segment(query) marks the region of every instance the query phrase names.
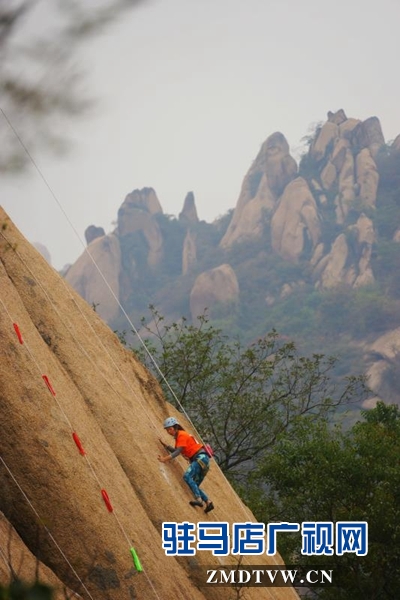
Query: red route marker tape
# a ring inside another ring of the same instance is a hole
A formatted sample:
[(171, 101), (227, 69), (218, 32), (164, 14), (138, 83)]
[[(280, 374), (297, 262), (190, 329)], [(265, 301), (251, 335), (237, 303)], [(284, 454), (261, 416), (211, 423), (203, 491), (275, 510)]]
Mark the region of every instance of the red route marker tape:
[(102, 489), (101, 492), (105, 503), (107, 508), (110, 513), (113, 512), (113, 508), (108, 495), (105, 489)]
[(17, 336), (20, 343), (21, 344), (25, 343), (23, 341), (22, 335), (20, 331), (19, 327), (17, 323), (13, 323), (13, 326)]
[(78, 435), (74, 432), (73, 431), (72, 436), (78, 448), (81, 455), (84, 456), (86, 453), (83, 447), (80, 439)]
[(49, 390), (53, 396), (56, 396), (56, 393), (54, 389), (51, 384), (47, 375), (42, 375), (42, 377), (46, 384)]

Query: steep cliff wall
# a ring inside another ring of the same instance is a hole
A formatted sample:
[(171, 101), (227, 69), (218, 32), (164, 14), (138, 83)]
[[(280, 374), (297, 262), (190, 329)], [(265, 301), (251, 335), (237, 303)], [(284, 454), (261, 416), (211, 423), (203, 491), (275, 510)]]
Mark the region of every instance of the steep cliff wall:
[[(28, 550), (63, 583), (85, 599), (112, 600), (161, 598), (165, 600), (229, 600), (232, 590), (222, 587), (203, 588), (195, 585), (197, 565), (219, 566), (238, 563), (233, 556), (217, 558), (208, 552), (199, 552), (193, 558), (164, 556), (161, 537), (162, 522), (226, 521), (230, 523), (255, 520), (230, 487), (215, 463), (204, 485), (216, 507), (214, 512), (207, 515), (188, 506), (189, 492), (182, 480), (184, 464), (163, 465), (157, 461), (163, 419), (175, 411), (166, 403), (156, 382), (137, 360), (119, 344), (118, 339), (99, 317), (20, 234), (0, 208), (0, 409), (2, 428), (0, 448), (0, 510), (15, 529)], [(245, 599), (294, 599), (298, 595), (290, 588), (248, 588)], [(257, 564), (279, 563), (282, 559), (277, 555), (273, 557), (257, 556)], [(135, 569), (130, 550), (134, 547), (143, 566), (143, 573)], [(0, 546), (6, 565), (12, 562), (2, 536)], [(8, 581), (7, 569), (0, 570), (0, 582)]]

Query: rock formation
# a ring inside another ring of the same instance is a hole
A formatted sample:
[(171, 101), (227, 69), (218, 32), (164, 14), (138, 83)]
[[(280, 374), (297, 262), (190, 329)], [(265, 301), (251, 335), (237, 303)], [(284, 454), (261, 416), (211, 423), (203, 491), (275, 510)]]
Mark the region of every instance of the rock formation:
[(99, 237), (103, 237), (105, 234), (104, 228), (91, 225), (85, 230), (85, 237), (87, 245), (88, 245), (95, 239)]
[(272, 246), (275, 252), (291, 262), (297, 262), (305, 247), (306, 241), (310, 240), (313, 250), (320, 239), (321, 233), (317, 205), (306, 181), (302, 178), (298, 177), (287, 185), (275, 211), (271, 220), (271, 234)]
[[(328, 113), (327, 122), (318, 127), (299, 166), (290, 154), (288, 142), (281, 132), (276, 132), (266, 139), (244, 179), (238, 201), (228, 225), (224, 219), (207, 226), (199, 221), (193, 191), (186, 195), (178, 220), (166, 218), (153, 188), (136, 189), (127, 195), (118, 212), (118, 226), (111, 236), (101, 236), (104, 231), (91, 225), (85, 233), (91, 252), (95, 254), (114, 292), (121, 301), (135, 304), (134, 297), (137, 292), (141, 311), (148, 292), (143, 283), (153, 278), (165, 278), (171, 274), (188, 277), (195, 275), (197, 268), (208, 272), (193, 285), (188, 279), (182, 289), (192, 289), (190, 303), (196, 312), (204, 302), (210, 307), (221, 301), (220, 295), (238, 295), (235, 285), (225, 291), (211, 291), (209, 273), (232, 261), (225, 254), (234, 251), (240, 242), (267, 244), (260, 251), (270, 252), (295, 265), (309, 260), (315, 287), (322, 289), (345, 283), (357, 288), (375, 281), (372, 265), (372, 246), (376, 239), (371, 215), (376, 209), (379, 175), (376, 159), (385, 142), (379, 121), (375, 116), (363, 121), (347, 117), (343, 109)], [(107, 322), (113, 322), (119, 313), (86, 255), (82, 255), (68, 272), (67, 279), (86, 300), (99, 306), (99, 313)], [(215, 244), (214, 258), (201, 262), (211, 244)], [(274, 289), (267, 297), (277, 297), (281, 292)], [(400, 232), (394, 231), (393, 240), (400, 241)], [(222, 222), (226, 224), (222, 232), (218, 230)], [(200, 284), (208, 288), (202, 293)]]
[(189, 192), (186, 196), (184, 201), (184, 205), (182, 210), (179, 214), (179, 219), (184, 225), (188, 226), (197, 224), (199, 220), (198, 218), (194, 195), (193, 192)]
[(328, 289), (343, 283), (350, 285), (356, 288), (373, 283), (375, 279), (370, 264), (373, 244), (375, 240), (375, 234), (372, 221), (363, 214), (361, 214), (355, 225), (349, 227), (347, 236), (343, 233), (336, 238), (329, 253), (324, 256), (321, 252), (321, 247), (317, 248), (312, 261), (314, 265), (314, 277), (316, 281), (316, 287)]
[(118, 226), (122, 235), (124, 235), (127, 231), (123, 230), (125, 225), (128, 231), (132, 225), (129, 220), (130, 210), (135, 214), (135, 210), (140, 209), (152, 215), (163, 213), (161, 205), (153, 188), (149, 187), (145, 187), (140, 190), (136, 189), (127, 195), (118, 213)]
[(38, 560), (26, 546), (14, 528), (0, 511), (0, 558), (0, 585), (10, 585), (16, 576), (23, 582), (31, 583), (37, 580), (43, 584), (49, 586), (53, 591), (53, 600), (64, 600), (67, 598), (78, 598), (79, 596), (66, 587), (54, 574), (51, 570)]
[(145, 188), (141, 190), (135, 190), (131, 193), (127, 195), (118, 212), (118, 235), (122, 238), (133, 233), (141, 233), (144, 237), (146, 241), (148, 250), (147, 259), (148, 266), (156, 266), (162, 258), (163, 242), (161, 231), (157, 222), (153, 217), (158, 214), (163, 214), (162, 208), (156, 195), (152, 188)]
[(202, 273), (197, 277), (190, 294), (190, 306), (191, 314), (193, 319), (204, 313), (206, 308), (211, 310), (217, 308), (228, 311), (236, 304), (239, 296), (239, 285), (234, 271), (231, 266), (227, 264), (223, 264), (216, 268)]
[(371, 343), (366, 346), (365, 351), (365, 361), (369, 366), (367, 372), (369, 386), (381, 397), (389, 397), (395, 403), (400, 404), (400, 394), (397, 377), (386, 377), (390, 368), (396, 375), (399, 371), (400, 341), (400, 327), (381, 335)]
[(34, 242), (33, 245), (41, 254), (46, 260), (51, 266), (51, 256), (49, 251), (46, 246), (37, 242)]
[(230, 224), (226, 233), (220, 242), (221, 248), (228, 248), (238, 241), (260, 237), (264, 230), (266, 222), (266, 215), (271, 213), (275, 206), (277, 198), (286, 186), (297, 175), (297, 165), (294, 159), (289, 155), (289, 146), (284, 136), (277, 132), (267, 138), (260, 150), (253, 164), (245, 177), (237, 204)]
[[(2, 417), (0, 477), (0, 510), (32, 553), (65, 585), (86, 600), (148, 600), (155, 598), (182, 600), (229, 600), (232, 591), (226, 587), (198, 587), (197, 566), (217, 567), (237, 563), (235, 556), (219, 558), (203, 551), (190, 558), (164, 555), (161, 535), (163, 522), (196, 522), (209, 517), (187, 505), (190, 496), (182, 478), (184, 464), (163, 465), (156, 460), (161, 448), (158, 440), (165, 416), (178, 413), (165, 402), (157, 383), (132, 354), (121, 346), (116, 336), (90, 307), (25, 240), (1, 209), (0, 217), (0, 410)], [(211, 520), (232, 522), (255, 521), (214, 463), (207, 478), (207, 489), (216, 507)], [(250, 600), (298, 598), (292, 588), (248, 588), (245, 596)], [(9, 557), (4, 538), (0, 536), (0, 546), (7, 565), (16, 564), (17, 557)], [(281, 563), (281, 558), (257, 556), (258, 565)], [(133, 546), (143, 566), (142, 573), (135, 568), (131, 554)], [(187, 429), (192, 429), (181, 414), (177, 416)], [(255, 560), (244, 557), (243, 565)]]
[(98, 313), (104, 320), (109, 322), (116, 317), (119, 312), (118, 304), (115, 300), (114, 295), (119, 299), (119, 280), (121, 265), (121, 253), (119, 239), (114, 233), (106, 236), (95, 238), (88, 247), (66, 273), (65, 278), (78, 293), (91, 305), (95, 306)]
[(189, 229), (186, 234), (183, 246), (182, 259), (182, 275), (186, 275), (193, 270), (197, 262), (196, 235)]

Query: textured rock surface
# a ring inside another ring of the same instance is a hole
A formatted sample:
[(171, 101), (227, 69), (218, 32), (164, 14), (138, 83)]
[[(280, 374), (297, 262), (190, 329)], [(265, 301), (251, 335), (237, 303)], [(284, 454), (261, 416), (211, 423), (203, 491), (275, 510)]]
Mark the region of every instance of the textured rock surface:
[[(146, 187), (141, 189), (136, 189), (127, 195), (120, 209), (118, 216), (118, 227), (123, 228), (125, 219), (129, 230), (129, 213), (132, 208), (137, 209), (141, 209), (150, 214), (153, 215), (163, 212), (161, 205), (153, 188)], [(125, 231), (121, 231), (122, 235)]]
[[(94, 239), (88, 247), (66, 273), (65, 278), (78, 293), (90, 304), (96, 306), (96, 311), (106, 321), (111, 321), (119, 312), (118, 305), (113, 296), (112, 292), (119, 298), (119, 280), (121, 260), (121, 254), (118, 236), (112, 234)], [(108, 284), (112, 291), (108, 289)]]
[(335, 199), (337, 223), (343, 224), (349, 212), (350, 207), (356, 196), (355, 191), (355, 170), (353, 153), (350, 149), (346, 149), (343, 159), (343, 163), (338, 174), (338, 184), (339, 192)]
[(398, 373), (398, 364), (400, 353), (400, 328), (396, 328), (375, 339), (373, 343), (366, 346), (365, 351), (365, 359), (369, 367), (367, 373), (369, 386), (379, 395), (390, 397), (392, 402), (400, 403), (400, 392), (396, 378), (387, 378), (388, 369), (392, 368), (395, 373)]
[(188, 192), (185, 198), (184, 203), (182, 210), (179, 215), (179, 220), (186, 225), (193, 225), (199, 222), (194, 196), (193, 192)]
[(144, 188), (141, 190), (135, 190), (131, 193), (127, 195), (118, 212), (118, 235), (121, 237), (134, 233), (141, 233), (144, 237), (146, 241), (148, 250), (147, 259), (148, 266), (154, 266), (158, 264), (162, 258), (163, 246), (163, 240), (160, 228), (153, 216), (163, 213), (161, 206), (153, 188)]
[(289, 153), (289, 146), (285, 138), (281, 133), (277, 132), (268, 137), (262, 146), (259, 153), (244, 180), (238, 201), (231, 221), (226, 233), (220, 243), (221, 247), (228, 248), (236, 242), (251, 238), (254, 239), (261, 236), (265, 228), (266, 214), (271, 213), (275, 206), (277, 198), (282, 192), (285, 187), (297, 174), (297, 164)]
[(357, 156), (356, 163), (356, 175), (358, 186), (360, 199), (366, 205), (370, 207), (375, 207), (376, 202), (376, 198), (379, 180), (379, 176), (375, 161), (374, 161), (368, 148), (364, 148)]
[[(160, 451), (158, 439), (164, 417), (174, 412), (165, 402), (155, 381), (130, 352), (122, 348), (117, 338), (98, 316), (20, 235), (4, 213), (0, 210), (0, 411), (2, 422), (0, 477), (0, 509), (28, 547), (61, 581), (86, 599), (105, 600), (150, 600), (157, 597), (166, 600), (227, 600), (232, 596), (229, 588), (198, 588), (193, 582), (196, 564), (219, 566), (236, 562), (233, 556), (217, 559), (207, 552), (198, 552), (193, 559), (166, 557), (161, 547), (161, 530), (163, 521), (190, 522), (210, 518), (188, 506), (190, 495), (182, 479), (183, 464), (162, 465), (155, 459)], [(217, 465), (213, 464), (205, 486), (216, 506), (211, 520), (233, 522), (254, 520), (222, 475)], [(251, 588), (245, 591), (249, 600), (297, 598), (291, 588)], [(143, 574), (135, 571), (130, 553), (131, 544), (136, 548), (144, 569)], [(280, 557), (259, 556), (257, 565), (280, 563)], [(73, 431), (78, 434), (87, 454), (82, 457), (72, 439)], [(108, 494), (115, 512), (107, 512), (101, 493), (103, 488)], [(24, 343), (19, 343), (13, 324), (18, 323)], [(45, 385), (42, 374), (49, 377), (55, 396)], [(55, 539), (63, 554), (54, 546)]]
[(222, 308), (225, 305), (230, 310), (237, 300), (239, 295), (239, 285), (234, 271), (231, 266), (227, 264), (223, 264), (217, 268), (204, 272), (197, 277), (190, 294), (190, 307), (192, 318), (194, 319), (203, 313), (205, 309), (212, 309), (217, 305)]
[(40, 253), (46, 260), (50, 265), (52, 264), (50, 252), (48, 251), (47, 247), (40, 243), (36, 242), (32, 244)]
[[(104, 270), (122, 304), (130, 311), (140, 310), (143, 315), (143, 300), (149, 296), (149, 303), (155, 303), (172, 318), (178, 317), (165, 299), (169, 296), (169, 290), (174, 289), (174, 297), (182, 296), (174, 305), (187, 307), (194, 277), (197, 273), (229, 263), (234, 264), (240, 282), (247, 267), (240, 257), (253, 252), (251, 259), (260, 263), (256, 268), (262, 270), (263, 251), (265, 258), (265, 281), (268, 281), (269, 260), (276, 255), (302, 268), (308, 261), (316, 288), (325, 288), (343, 284), (359, 287), (374, 282), (372, 242), (364, 237), (365, 214), (380, 223), (373, 215), (382, 209), (377, 204), (380, 171), (385, 181), (385, 171), (381, 169), (383, 138), (380, 122), (375, 116), (362, 121), (350, 117), (342, 109), (328, 113), (326, 122), (318, 126), (298, 167), (290, 152), (289, 145), (282, 133), (276, 132), (266, 139), (245, 177), (235, 209), (209, 225), (199, 220), (193, 192), (188, 193), (178, 220), (164, 215), (155, 191), (151, 188), (137, 189), (127, 195), (118, 213), (118, 226), (114, 232), (121, 250), (119, 259), (116, 243), (103, 251), (116, 253), (104, 258)], [(67, 278), (84, 298), (99, 305), (99, 312), (107, 322), (116, 327), (119, 316), (93, 266), (82, 256), (69, 271)], [(210, 293), (208, 277), (200, 279), (207, 287), (204, 295), (207, 305), (218, 305), (220, 292)], [(196, 298), (202, 295), (197, 281), (192, 300), (198, 310)], [(391, 147), (392, 156), (400, 147), (400, 135)], [(372, 222), (368, 221), (368, 238), (375, 239)], [(393, 240), (400, 242), (400, 231), (398, 227), (393, 233)], [(277, 297), (278, 290), (271, 290), (268, 297)], [(88, 227), (87, 236), (99, 235)], [(168, 280), (163, 289), (157, 289), (164, 279)], [(152, 283), (145, 291), (143, 282)], [(233, 288), (228, 293), (236, 293)]]
[(381, 127), (380, 120), (376, 117), (371, 117), (360, 123), (360, 124), (354, 131), (355, 137), (355, 141), (361, 148), (368, 147), (372, 156), (374, 159), (379, 150), (384, 144), (385, 142)]
[(339, 129), (337, 124), (328, 120), (321, 128), (318, 135), (314, 141), (310, 149), (310, 153), (313, 158), (317, 161), (323, 159), (327, 152), (329, 147), (333, 145), (334, 141), (338, 135)]
[[(330, 252), (325, 255), (321, 255), (321, 248), (317, 248), (311, 263), (314, 267), (314, 277), (316, 281), (316, 287), (328, 289), (345, 282), (355, 288), (374, 283), (375, 280), (371, 266), (372, 247), (375, 240), (375, 234), (372, 221), (362, 213), (356, 223), (347, 229), (349, 241), (343, 233), (338, 236), (332, 245)], [(351, 247), (348, 246), (351, 239)]]
[(13, 527), (0, 511), (0, 584), (6, 584), (11, 583), (17, 575), (24, 582), (34, 582), (38, 579), (42, 583), (51, 587), (53, 591), (53, 600), (66, 600), (66, 598), (78, 598), (78, 596), (64, 585), (54, 574), (50, 569), (41, 563), (29, 550)]
[(319, 240), (320, 236), (320, 225), (316, 203), (306, 181), (299, 177), (287, 185), (274, 214), (271, 220), (271, 236), (273, 249), (284, 258), (292, 262), (296, 262), (303, 251), (306, 243), (306, 239), (310, 240), (314, 249)]
[(188, 274), (195, 266), (197, 262), (197, 258), (196, 237), (194, 233), (189, 229), (186, 234), (183, 246), (182, 261), (182, 275)]
[(88, 245), (95, 239), (101, 237), (105, 235), (105, 230), (101, 227), (93, 226), (95, 225), (90, 225), (85, 231), (85, 236), (86, 242)]

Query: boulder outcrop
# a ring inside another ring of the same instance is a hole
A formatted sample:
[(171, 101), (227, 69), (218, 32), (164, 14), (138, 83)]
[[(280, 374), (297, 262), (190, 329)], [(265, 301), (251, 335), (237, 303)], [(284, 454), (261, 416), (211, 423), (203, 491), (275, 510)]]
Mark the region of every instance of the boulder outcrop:
[(335, 113), (329, 112), (327, 122), (321, 126), (310, 147), (309, 156), (318, 170), (321, 184), (324, 191), (329, 192), (336, 190), (334, 201), (337, 224), (344, 224), (349, 213), (356, 200), (364, 207), (375, 207), (379, 178), (375, 157), (384, 143), (384, 140), (379, 120), (375, 117), (362, 121), (347, 118), (342, 109)]
[(182, 275), (186, 275), (193, 270), (197, 262), (197, 258), (196, 235), (189, 229), (186, 234), (183, 246), (182, 261)]
[(267, 138), (260, 150), (254, 162), (245, 177), (237, 204), (228, 228), (220, 243), (221, 248), (229, 248), (236, 242), (259, 237), (263, 234), (266, 223), (267, 215), (272, 212), (276, 204), (277, 199), (289, 182), (297, 176), (297, 164), (289, 152), (289, 146), (286, 139), (280, 132), (276, 132)]
[(105, 235), (105, 231), (102, 227), (98, 227), (93, 225), (91, 225), (85, 229), (85, 237), (87, 245), (88, 245), (95, 239), (99, 237), (103, 237)]
[(368, 148), (364, 148), (358, 153), (356, 160), (356, 179), (358, 186), (358, 192), (361, 202), (366, 206), (373, 208), (375, 207), (379, 180), (379, 176), (376, 164), (372, 157), (370, 150)]
[(327, 153), (329, 148), (333, 146), (335, 140), (338, 136), (339, 128), (337, 124), (328, 119), (328, 120), (320, 129), (315, 139), (310, 147), (310, 154), (314, 160), (319, 161), (324, 158)]
[(38, 581), (42, 584), (51, 587), (53, 594), (52, 600), (64, 600), (67, 598), (78, 598), (78, 596), (64, 585), (54, 574), (51, 570), (38, 560), (26, 546), (14, 528), (0, 511), (0, 555), (2, 559), (0, 562), (0, 585), (4, 585), (11, 584), (17, 576), (23, 582), (31, 583)]
[(185, 198), (184, 203), (182, 210), (179, 214), (179, 219), (184, 225), (188, 226), (197, 224), (199, 220), (198, 218), (194, 195), (193, 192), (188, 192)]
[(362, 213), (356, 224), (349, 226), (346, 233), (341, 233), (334, 242), (329, 253), (325, 255), (321, 255), (321, 247), (317, 248), (311, 264), (315, 265), (314, 270), (314, 277), (316, 281), (316, 287), (326, 289), (345, 283), (355, 288), (374, 283), (375, 280), (371, 266), (372, 247), (375, 240), (375, 234), (372, 221)]
[(236, 275), (231, 266), (227, 264), (223, 264), (218, 267), (202, 273), (197, 277), (190, 294), (190, 309), (193, 320), (207, 309), (212, 312), (217, 306), (219, 310), (229, 311), (237, 302), (239, 295), (239, 286)]
[(74, 264), (70, 267), (65, 275), (66, 280), (89, 304), (94, 306), (99, 315), (107, 322), (111, 322), (119, 313), (119, 307), (114, 297), (119, 298), (120, 288), (119, 280), (121, 265), (121, 253), (119, 239), (114, 233), (109, 235), (95, 238)]
[[(162, 548), (162, 522), (203, 522), (208, 517), (197, 513), (187, 504), (190, 497), (182, 478), (183, 464), (163, 465), (156, 460), (161, 446), (158, 440), (165, 416), (175, 414), (189, 431), (191, 424), (165, 402), (157, 383), (132, 354), (121, 346), (116, 336), (90, 307), (29, 244), (16, 229), (4, 212), (0, 210), (0, 410), (2, 417), (0, 480), (0, 509), (28, 548), (61, 582), (86, 600), (148, 600), (155, 598), (182, 600), (229, 600), (232, 591), (226, 587), (200, 587), (196, 578), (200, 566), (237, 565), (237, 557), (227, 556), (222, 559), (204, 551), (192, 557), (166, 556)], [(212, 520), (229, 522), (254, 521), (254, 517), (241, 502), (214, 462), (207, 478), (207, 490), (216, 505)], [(245, 596), (250, 600), (274, 599), (287, 600), (298, 598), (293, 588), (247, 588)], [(257, 556), (258, 565), (281, 563), (280, 557)], [(131, 548), (135, 549), (143, 568), (138, 570), (132, 561)], [(10, 567), (4, 538), (0, 537), (0, 546)], [(246, 556), (241, 565), (252, 563)]]
[(375, 158), (381, 147), (385, 144), (385, 140), (383, 134), (380, 122), (377, 117), (373, 116), (360, 123), (358, 127), (354, 131), (354, 144), (359, 146), (361, 148), (369, 148), (372, 157)]
[(122, 238), (130, 234), (142, 234), (147, 244), (147, 262), (148, 266), (156, 266), (162, 260), (163, 244), (163, 239), (160, 227), (154, 216), (158, 214), (163, 214), (161, 206), (153, 188), (144, 188), (141, 190), (135, 190), (131, 193), (127, 195), (118, 212), (118, 236)]
[[(394, 402), (400, 405), (400, 394), (397, 377), (400, 352), (400, 328), (396, 328), (375, 339), (373, 343), (367, 345), (365, 349), (365, 361), (369, 366), (367, 372), (368, 380), (368, 384), (373, 391), (381, 397), (389, 397)], [(391, 370), (392, 376), (387, 377)]]
[(320, 227), (320, 222), (316, 203), (307, 183), (303, 178), (298, 177), (286, 186), (285, 190), (271, 219), (271, 238), (273, 250), (284, 258), (291, 262), (297, 262), (300, 256), (303, 252), (307, 243), (310, 242), (313, 250), (318, 243), (321, 234)]
[(33, 245), (41, 254), (51, 266), (52, 263), (51, 260), (51, 256), (49, 251), (46, 246), (37, 242), (36, 241)]

